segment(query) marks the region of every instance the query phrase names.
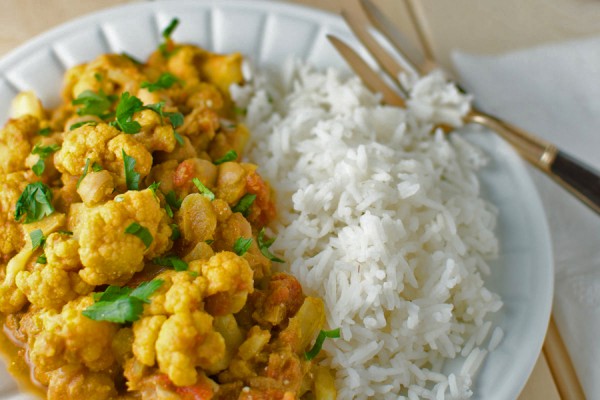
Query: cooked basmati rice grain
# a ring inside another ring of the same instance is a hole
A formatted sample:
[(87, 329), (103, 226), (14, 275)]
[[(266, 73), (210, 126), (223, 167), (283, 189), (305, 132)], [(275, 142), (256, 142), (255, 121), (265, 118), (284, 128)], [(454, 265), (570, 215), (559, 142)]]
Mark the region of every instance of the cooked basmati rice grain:
[(491, 336), (488, 346), (488, 351), (492, 352), (493, 351), (495, 350), (502, 340), (504, 335), (504, 331), (499, 327), (495, 327), (495, 328)]
[[(379, 97), (370, 93), (356, 78), (346, 78), (337, 70), (318, 71), (294, 62), (278, 73), (253, 73), (253, 82), (230, 90), (238, 105), (247, 109), (246, 122), (253, 134), (248, 152), (250, 160), (260, 161), (261, 173), (277, 192), (278, 220), (272, 228), (277, 239), (272, 248), (289, 262), (281, 268), (297, 276), (308, 294), (320, 296), (325, 302), (328, 328), (341, 328), (341, 339), (325, 342), (326, 363), (336, 370), (337, 397), (343, 400), (373, 397), (387, 399), (463, 399), (471, 396), (472, 377), (488, 352), (475, 347), (484, 342), (490, 330), (489, 316), (503, 305), (498, 296), (485, 288), (482, 274), (490, 273), (486, 260), (497, 255), (498, 245), (494, 232), (497, 210), (481, 198), (477, 172), (485, 163), (485, 155), (458, 135), (447, 136), (440, 130), (430, 131), (437, 122), (459, 124), (461, 114), (468, 110), (469, 101), (437, 73), (413, 82), (413, 93), (407, 110), (379, 105)], [(466, 358), (460, 375), (443, 373), (445, 361), (462, 353)], [(502, 338), (495, 328), (488, 349)], [(269, 104), (267, 92), (278, 101)]]

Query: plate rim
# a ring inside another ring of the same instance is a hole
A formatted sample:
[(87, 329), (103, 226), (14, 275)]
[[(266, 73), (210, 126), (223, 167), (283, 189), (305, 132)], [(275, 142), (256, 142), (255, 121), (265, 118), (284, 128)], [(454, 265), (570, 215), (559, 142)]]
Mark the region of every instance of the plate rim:
[[(0, 77), (10, 83), (6, 75), (15, 65), (46, 47), (51, 47), (57, 40), (90, 24), (99, 26), (115, 13), (133, 13), (139, 10), (149, 11), (155, 14), (184, 6), (193, 6), (224, 9), (241, 7), (267, 13), (314, 19), (319, 26), (333, 27), (349, 32), (340, 16), (332, 12), (301, 4), (270, 0), (158, 0), (160, 1), (129, 3), (101, 9), (72, 19), (30, 38), (0, 58)], [(516, 155), (512, 161), (512, 166), (518, 168), (523, 174), (522, 178), (528, 189), (528, 203), (535, 205), (527, 209), (534, 214), (532, 218), (539, 224), (536, 237), (539, 248), (543, 248), (548, 271), (542, 278), (546, 279), (542, 286), (546, 288), (545, 297), (539, 301), (545, 304), (540, 314), (531, 317), (538, 321), (531, 330), (536, 332), (536, 346), (530, 346), (530, 353), (536, 356), (528, 357), (529, 362), (522, 365), (516, 378), (520, 382), (513, 385), (511, 390), (505, 388), (504, 393), (506, 399), (517, 398), (525, 386), (534, 368), (538, 358), (542, 356), (541, 351), (551, 314), (554, 291), (554, 256), (552, 248), (551, 235), (547, 218), (539, 192), (524, 161), (505, 142), (501, 143)], [(477, 388), (477, 379), (476, 377), (472, 388)]]

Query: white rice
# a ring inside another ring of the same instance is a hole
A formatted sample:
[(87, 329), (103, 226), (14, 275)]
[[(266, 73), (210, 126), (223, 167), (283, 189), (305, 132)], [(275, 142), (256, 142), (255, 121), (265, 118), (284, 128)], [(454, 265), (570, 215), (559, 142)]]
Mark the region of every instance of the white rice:
[[(490, 272), (485, 260), (497, 255), (498, 243), (494, 233), (496, 209), (481, 198), (477, 172), (486, 162), (484, 154), (459, 136), (431, 130), (439, 122), (458, 125), (470, 102), (437, 73), (415, 82), (407, 110), (378, 105), (380, 98), (367, 91), (357, 78), (347, 78), (336, 70), (317, 71), (296, 62), (286, 65), (280, 73), (268, 72), (254, 76), (251, 83), (231, 90), (238, 105), (247, 109), (246, 122), (252, 133), (249, 160), (255, 160), (277, 193), (279, 218), (273, 229), (278, 238), (272, 249), (289, 261), (283, 268), (298, 277), (308, 294), (320, 296), (326, 304), (328, 328), (341, 328), (341, 339), (326, 341), (327, 361), (335, 370), (339, 399), (463, 399), (472, 396), (472, 382), (487, 353), (497, 346), (503, 335), (497, 326), (487, 349), (480, 348), (492, 328), (489, 316), (503, 305), (498, 296), (485, 288), (482, 276)], [(445, 361), (462, 356), (466, 361), (451, 374), (444, 370)]]

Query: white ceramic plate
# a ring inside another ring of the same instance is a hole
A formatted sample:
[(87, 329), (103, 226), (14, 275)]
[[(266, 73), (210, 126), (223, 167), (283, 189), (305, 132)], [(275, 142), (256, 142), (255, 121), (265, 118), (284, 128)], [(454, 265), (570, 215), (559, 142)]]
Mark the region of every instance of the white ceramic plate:
[[(0, 60), (0, 120), (5, 121), (11, 99), (21, 90), (34, 90), (48, 108), (58, 104), (63, 72), (67, 68), (92, 59), (102, 53), (123, 51), (144, 60), (160, 41), (160, 33), (173, 17), (178, 17), (181, 22), (174, 35), (176, 41), (194, 43), (217, 52), (240, 51), (258, 65), (277, 65), (290, 55), (301, 57), (319, 66), (347, 67), (325, 39), (325, 33), (333, 33), (356, 45), (356, 41), (339, 17), (309, 8), (269, 1), (216, 0), (210, 1), (175, 1), (140, 3), (102, 11), (63, 25), (32, 40)], [(522, 162), (511, 148), (491, 133), (466, 133), (469, 138), (485, 149), (491, 157), (491, 163), (481, 174), (484, 195), (498, 207), (500, 213), (498, 231), (501, 244), (501, 256), (492, 264), (493, 274), (487, 278), (488, 286), (500, 294), (505, 304), (494, 320), (505, 330), (505, 337), (500, 346), (486, 360), (474, 385), (475, 399), (496, 400), (512, 400), (517, 398), (533, 368), (543, 342), (551, 307), (553, 287), (553, 269), (549, 233), (540, 199)], [(36, 397), (20, 391), (8, 373), (3, 368), (0, 372), (0, 396), (4, 399), (27, 399)]]

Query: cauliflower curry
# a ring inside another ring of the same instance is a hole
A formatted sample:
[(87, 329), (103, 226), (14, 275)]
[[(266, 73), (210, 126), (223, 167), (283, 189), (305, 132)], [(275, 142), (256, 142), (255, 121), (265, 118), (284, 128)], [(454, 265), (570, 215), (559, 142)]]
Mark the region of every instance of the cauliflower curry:
[[(275, 218), (273, 193), (252, 164), (240, 161), (249, 134), (228, 94), (229, 85), (243, 83), (240, 54), (217, 55), (191, 45), (174, 44), (170, 37), (176, 20), (163, 32), (164, 41), (144, 64), (125, 54), (106, 54), (66, 72), (61, 106), (46, 110), (32, 93), (24, 92), (15, 97), (9, 121), (0, 132), (0, 305), (6, 336), (18, 346), (13, 363), (28, 366), (33, 381), (45, 390), (48, 399), (335, 399), (332, 373), (312, 359), (319, 349), (308, 351), (325, 321), (323, 301), (304, 295), (300, 283), (291, 275), (271, 272), (271, 262), (282, 262), (268, 250), (274, 238), (268, 238), (264, 228)], [(335, 331), (321, 331), (317, 348), (325, 337), (336, 337)]]

